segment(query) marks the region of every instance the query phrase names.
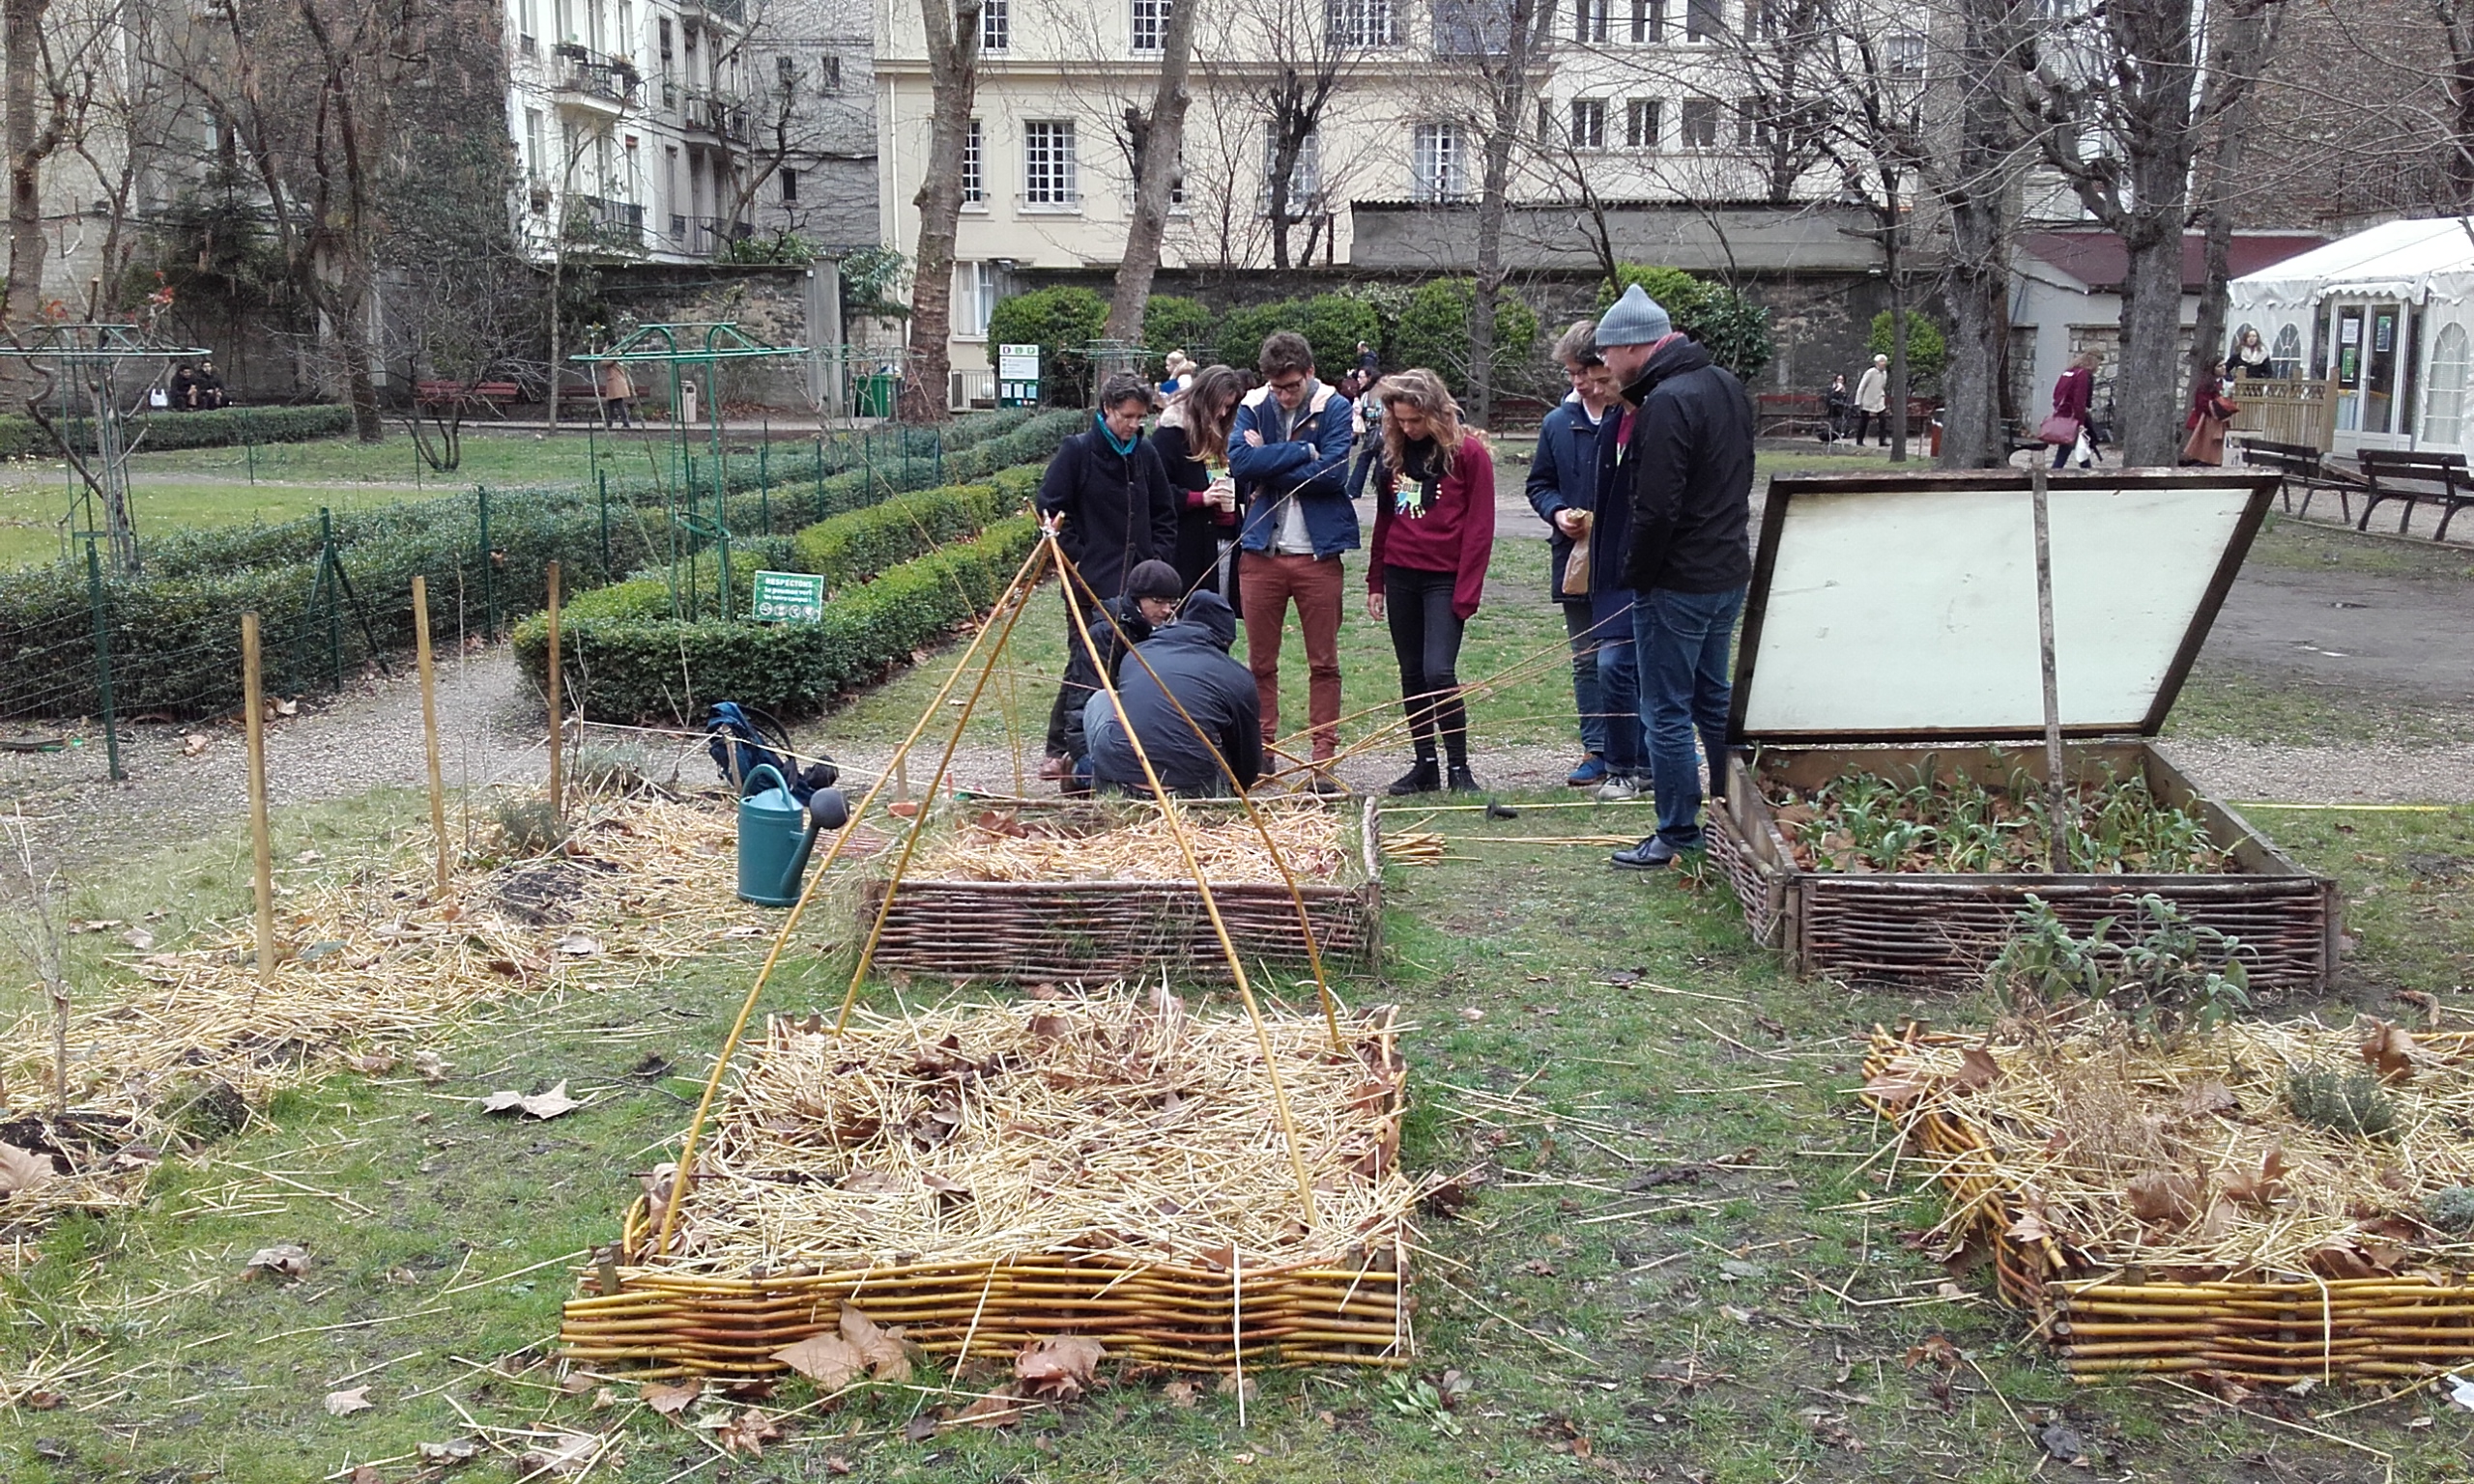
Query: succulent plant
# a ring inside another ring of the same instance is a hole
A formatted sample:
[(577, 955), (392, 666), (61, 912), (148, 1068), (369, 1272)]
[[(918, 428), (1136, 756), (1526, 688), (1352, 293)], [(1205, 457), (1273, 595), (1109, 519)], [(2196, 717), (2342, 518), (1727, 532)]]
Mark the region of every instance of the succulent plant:
[(2287, 1105), (2298, 1120), (2342, 1135), (2376, 1140), (2395, 1136), (2399, 1110), (2394, 1099), (2368, 1073), (2342, 1074), (2329, 1070), (2297, 1071), (2289, 1075), (2285, 1089)]

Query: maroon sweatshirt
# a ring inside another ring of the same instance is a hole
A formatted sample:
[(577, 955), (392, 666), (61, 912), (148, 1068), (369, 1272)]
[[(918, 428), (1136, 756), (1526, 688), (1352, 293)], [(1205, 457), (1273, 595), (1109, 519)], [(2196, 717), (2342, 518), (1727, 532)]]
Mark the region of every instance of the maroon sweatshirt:
[(1490, 452), (1475, 434), (1465, 437), (1453, 459), (1451, 471), (1439, 479), (1421, 481), (1401, 478), (1383, 466), (1377, 470), (1374, 523), (1367, 566), (1368, 591), (1382, 592), (1384, 566), (1456, 574), (1453, 609), (1464, 622), (1479, 610), (1494, 534), (1494, 474)]

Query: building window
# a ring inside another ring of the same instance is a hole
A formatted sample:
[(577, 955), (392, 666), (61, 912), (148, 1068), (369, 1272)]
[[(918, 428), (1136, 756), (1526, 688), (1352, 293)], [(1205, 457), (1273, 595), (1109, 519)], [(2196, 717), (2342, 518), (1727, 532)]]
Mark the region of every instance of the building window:
[(2291, 379), (2301, 375), (2302, 349), (2299, 326), (2287, 324), (2280, 331), (2271, 349), (2271, 361), (2275, 378)]
[(1720, 105), (1716, 99), (1697, 98), (1684, 100), (1680, 108), (1680, 145), (1689, 150), (1709, 150), (1717, 147)]
[(1685, 40), (1693, 42), (1719, 40), (1723, 35), (1724, 23), (1721, 0), (1685, 0)]
[(1024, 201), (1032, 206), (1070, 207), (1079, 204), (1075, 128), (1072, 121), (1036, 121), (1024, 124)]
[(1769, 99), (1758, 94), (1740, 100), (1737, 105), (1737, 145), (1746, 148), (1769, 144), (1771, 135)]
[(838, 54), (826, 53), (820, 58), (819, 91), (822, 94), (831, 95), (840, 93), (842, 86), (842, 60)]
[[(1285, 205), (1287, 215), (1293, 219), (1319, 208), (1319, 135), (1309, 133), (1300, 143), (1295, 160), (1290, 171)], [(1269, 215), (1271, 205), (1270, 184), (1277, 168), (1278, 137), (1275, 130), (1266, 128), (1261, 190), (1257, 209), (1261, 214)]]
[(1659, 43), (1662, 39), (1665, 19), (1665, 0), (1630, 0), (1630, 41), (1638, 44), (1651, 44)]
[(786, 166), (779, 169), (778, 174), (781, 193), (780, 198), (784, 204), (794, 204), (798, 198), (798, 171)]
[(2464, 328), (2452, 322), (2443, 328), (2436, 338), (2430, 365), (2423, 441), (2435, 445), (2456, 445), (2461, 442), (2463, 411), (2469, 365), (2468, 339)]
[(1327, 0), (1326, 14), (1328, 34), (1332, 44), (1340, 47), (1385, 47), (1397, 44), (1396, 24), (1393, 0)]
[(1434, 48), (1438, 55), (1468, 57), (1501, 55), (1508, 49), (1510, 16), (1501, 0), (1434, 0)]
[(1606, 104), (1601, 100), (1573, 100), (1569, 106), (1570, 146), (1577, 150), (1598, 150), (1606, 147)]
[(657, 43), (660, 61), (666, 66), (672, 62), (674, 55), (673, 30), (672, 21), (665, 16), (657, 20)]
[(1413, 199), (1424, 202), (1454, 201), (1465, 195), (1465, 155), (1459, 127), (1447, 122), (1417, 125), (1413, 137)]
[(983, 126), (981, 120), (973, 119), (968, 122), (964, 142), (962, 164), (962, 202), (966, 205), (983, 205), (986, 199), (983, 167)]
[(1625, 144), (1629, 150), (1654, 150), (1657, 148), (1662, 130), (1662, 106), (1659, 100), (1635, 99), (1626, 102)]
[(1584, 43), (1602, 43), (1608, 42), (1608, 0), (1574, 0), (1574, 41)]
[(1927, 40), (1923, 34), (1915, 32), (1894, 32), (1887, 38), (1884, 49), (1886, 70), (1891, 75), (1913, 78), (1922, 77), (1926, 69)]
[(981, 339), (986, 337), (996, 298), (996, 277), (993, 265), (986, 262), (965, 262), (957, 265), (959, 282), (956, 297), (954, 337), (960, 339)]
[(527, 155), (527, 167), (532, 180), (536, 185), (547, 184), (551, 177), (547, 146), (546, 120), (542, 109), (527, 108), (525, 112)]
[(1130, 37), (1132, 52), (1140, 55), (1158, 54), (1164, 49), (1165, 36), (1168, 23), (1172, 0), (1131, 0)]
[(789, 55), (776, 55), (776, 80), (778, 88), (785, 93), (794, 91), (798, 78), (798, 71), (795, 59)]
[(984, 0), (982, 12), (982, 48), (984, 52), (1003, 52), (1008, 49), (1010, 39), (1009, 0)]
[(521, 45), (527, 55), (532, 54), (533, 42), (537, 32), (537, 0), (519, 0), (518, 20)]

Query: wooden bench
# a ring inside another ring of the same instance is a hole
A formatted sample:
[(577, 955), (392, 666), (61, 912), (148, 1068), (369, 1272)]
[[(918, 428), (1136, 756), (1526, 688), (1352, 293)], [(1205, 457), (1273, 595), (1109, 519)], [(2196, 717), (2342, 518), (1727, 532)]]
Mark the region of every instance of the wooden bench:
[[(2341, 519), (2351, 523), (2350, 496), (2365, 489), (2362, 480), (2327, 465), (2321, 452), (2311, 445), (2244, 437), (2241, 443), (2245, 462), (2280, 473), (2280, 497), (2287, 510), (2306, 519), (2313, 495), (2323, 490), (2334, 494), (2341, 501)], [(2303, 491), (2299, 511), (2294, 508), (2291, 492), (2298, 485)]]
[(1756, 396), (1757, 437), (1776, 437), (1806, 433), (1817, 434), (1829, 431), (1826, 401), (1821, 395), (1807, 393), (1763, 393)]
[(522, 398), (522, 388), (514, 382), (484, 381), (467, 384), (449, 380), (425, 380), (416, 383), (415, 406), (421, 411), (457, 408), (481, 408), (503, 417), (506, 408)]
[(2388, 500), (2402, 500), (2405, 506), (2398, 533), (2406, 533), (2416, 505), (2427, 501), (2441, 506), (2442, 515), (2432, 539), (2443, 540), (2456, 511), (2474, 504), (2474, 479), (2469, 479), (2466, 458), (2463, 454), (2364, 449), (2356, 454), (2366, 475), (2363, 493), (2367, 504), (2356, 528), (2365, 531), (2376, 504)]

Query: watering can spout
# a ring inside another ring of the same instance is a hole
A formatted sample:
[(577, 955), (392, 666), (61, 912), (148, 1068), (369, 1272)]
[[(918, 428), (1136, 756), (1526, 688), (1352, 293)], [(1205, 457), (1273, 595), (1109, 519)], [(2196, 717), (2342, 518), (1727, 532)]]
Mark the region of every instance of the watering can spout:
[(772, 907), (795, 904), (816, 838), (821, 831), (840, 828), (849, 818), (848, 803), (839, 788), (816, 788), (803, 810), (778, 770), (766, 763), (750, 770), (738, 808), (738, 897)]
[(819, 835), (823, 831), (840, 829), (849, 819), (847, 800), (839, 787), (821, 787), (812, 792), (808, 805), (808, 825), (776, 891), (778, 896), (795, 901), (800, 895), (805, 871)]

